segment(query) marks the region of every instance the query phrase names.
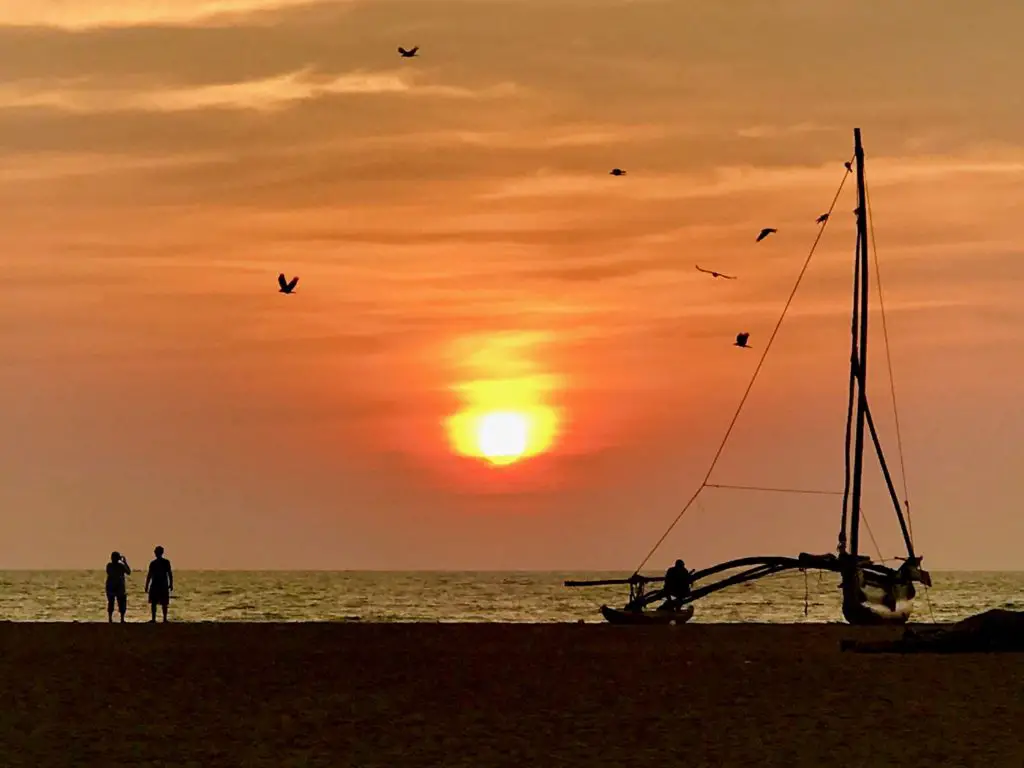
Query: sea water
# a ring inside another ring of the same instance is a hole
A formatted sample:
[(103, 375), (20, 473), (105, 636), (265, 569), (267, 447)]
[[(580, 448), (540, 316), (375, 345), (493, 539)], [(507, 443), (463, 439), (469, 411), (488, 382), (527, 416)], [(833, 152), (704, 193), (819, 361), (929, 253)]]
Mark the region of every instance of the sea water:
[[(537, 572), (288, 572), (176, 571), (174, 599), (170, 603), (170, 618), (175, 621), (256, 621), (289, 622), (355, 620), (386, 622), (602, 622), (598, 609), (603, 603), (620, 608), (628, 596), (627, 587), (568, 588), (562, 585), (566, 579), (622, 578), (625, 573)], [(837, 575), (796, 572), (731, 587), (698, 601), (693, 622), (756, 622), (785, 623), (842, 621)], [(0, 571), (0, 621), (106, 621), (105, 572), (97, 571)], [(953, 621), (990, 608), (1024, 609), (1024, 572), (932, 572), (933, 588), (919, 588), (913, 621)], [(149, 613), (143, 586), (143, 572), (128, 577), (128, 621), (145, 621)]]

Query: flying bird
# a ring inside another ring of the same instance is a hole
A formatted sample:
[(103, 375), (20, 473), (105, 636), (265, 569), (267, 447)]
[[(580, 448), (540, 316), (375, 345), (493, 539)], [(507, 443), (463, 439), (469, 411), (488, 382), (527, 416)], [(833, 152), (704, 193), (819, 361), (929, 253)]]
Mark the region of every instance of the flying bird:
[(278, 277), (279, 288), (279, 292), (286, 294), (292, 294), (300, 277), (297, 276), (292, 278), (291, 281), (287, 281), (285, 276), (282, 272)]
[(734, 343), (735, 346), (743, 348), (751, 348), (746, 344), (750, 334), (747, 332), (742, 332), (736, 335), (736, 340)]
[(760, 232), (756, 239), (756, 242), (760, 242), (769, 235), (778, 231), (774, 228), (763, 228)]
[(731, 276), (715, 271), (709, 270), (702, 268), (698, 265), (695, 265), (697, 270), (703, 273), (711, 274), (715, 278), (736, 279), (736, 276)]
[(816, 223), (823, 223), (827, 221), (829, 217), (829, 213), (825, 213), (821, 215), (816, 219)]
[(417, 57), (418, 46), (414, 47), (410, 50), (406, 50), (404, 47), (400, 46), (397, 49), (401, 57), (406, 58)]
[(610, 175), (619, 176), (626, 175), (626, 171), (619, 168), (615, 168), (610, 171)]

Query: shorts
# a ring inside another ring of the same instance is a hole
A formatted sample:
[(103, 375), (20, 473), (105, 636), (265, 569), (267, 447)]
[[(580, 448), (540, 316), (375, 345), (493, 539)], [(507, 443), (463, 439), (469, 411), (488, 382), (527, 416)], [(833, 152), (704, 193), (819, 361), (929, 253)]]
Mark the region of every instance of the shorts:
[(115, 602), (116, 601), (119, 613), (125, 613), (126, 609), (127, 601), (126, 593), (122, 592), (118, 592), (111, 590), (107, 590), (106, 597), (107, 595), (108, 610), (112, 610)]
[(149, 595), (149, 603), (153, 605), (158, 605), (165, 606), (169, 604), (169, 589), (154, 589), (151, 585)]

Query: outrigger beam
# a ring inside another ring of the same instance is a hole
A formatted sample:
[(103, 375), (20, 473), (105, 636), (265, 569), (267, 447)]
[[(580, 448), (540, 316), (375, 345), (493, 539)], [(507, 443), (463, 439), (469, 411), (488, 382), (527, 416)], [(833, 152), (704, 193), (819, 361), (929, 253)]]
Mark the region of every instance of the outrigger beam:
[[(705, 585), (692, 588), (690, 593), (679, 601), (681, 605), (695, 601), (707, 595), (735, 585), (755, 580), (789, 570), (815, 570), (828, 571), (842, 574), (856, 561), (856, 568), (883, 577), (896, 577), (899, 571), (882, 564), (871, 562), (867, 556), (851, 557), (838, 557), (834, 554), (816, 555), (802, 552), (798, 557), (772, 556), (759, 556), (734, 559), (692, 573), (693, 584), (726, 571), (745, 569)], [(563, 583), (568, 587), (606, 586), (617, 585), (643, 585), (665, 581), (664, 577), (635, 574), (629, 578), (581, 581), (568, 580)], [(633, 609), (640, 609), (667, 596), (662, 589), (640, 594), (629, 606)]]

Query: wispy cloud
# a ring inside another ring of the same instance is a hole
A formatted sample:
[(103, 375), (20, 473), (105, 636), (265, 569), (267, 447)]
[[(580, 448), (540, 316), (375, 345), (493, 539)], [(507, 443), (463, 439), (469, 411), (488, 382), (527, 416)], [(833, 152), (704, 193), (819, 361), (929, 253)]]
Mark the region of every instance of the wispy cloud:
[[(99, 0), (91, 2), (68, 2), (64, 0), (0, 0), (0, 25), (45, 26), (71, 30), (82, 30), (91, 28), (167, 24), (188, 24), (214, 20), (224, 17), (312, 5), (311, 0), (149, 0), (145, 3), (138, 0)], [(320, 0), (320, 5), (344, 5), (350, 0)]]
[(735, 134), (741, 138), (758, 139), (773, 139), (810, 133), (822, 133), (833, 132), (838, 129), (834, 126), (826, 126), (805, 122), (792, 125), (756, 125), (738, 129)]
[[(644, 175), (635, 173), (622, 180), (591, 174), (539, 173), (529, 177), (505, 180), (481, 197), (488, 199), (536, 198), (591, 195), (642, 200), (685, 199), (724, 196), (748, 192), (770, 192), (838, 182), (843, 170), (838, 162), (818, 167), (800, 166), (769, 168), (750, 166), (721, 166), (708, 172), (671, 174), (655, 173)], [(877, 184), (884, 185), (933, 180), (963, 175), (1012, 176), (1024, 174), (1024, 158), (1008, 157), (1004, 159), (880, 158), (873, 160), (872, 180)]]
[(183, 167), (221, 162), (224, 156), (213, 153), (180, 154), (171, 156), (129, 155), (119, 155), (99, 153), (76, 153), (58, 152), (44, 155), (0, 157), (0, 175), (8, 182), (28, 182), (112, 174), (179, 169)]
[(402, 71), (382, 72), (357, 72), (328, 75), (317, 74), (308, 68), (272, 77), (248, 81), (187, 87), (147, 87), (142, 84), (127, 84), (121, 87), (97, 87), (89, 80), (69, 80), (58, 82), (17, 82), (0, 85), (0, 108), (48, 108), (77, 113), (121, 112), (126, 111), (179, 112), (212, 109), (271, 111), (286, 108), (293, 103), (337, 95), (400, 94), (455, 99), (494, 98), (515, 94), (520, 89), (511, 82), (480, 89), (418, 82), (416, 74)]

